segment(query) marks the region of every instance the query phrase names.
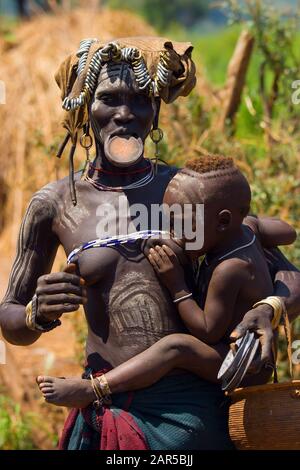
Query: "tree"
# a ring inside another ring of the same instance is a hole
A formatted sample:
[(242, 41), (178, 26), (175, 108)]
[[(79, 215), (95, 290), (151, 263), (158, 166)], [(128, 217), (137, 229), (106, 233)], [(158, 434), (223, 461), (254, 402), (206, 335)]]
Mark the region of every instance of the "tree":
[(209, 0), (185, 0), (184, 2), (181, 0), (124, 0), (107, 0), (110, 7), (117, 8), (127, 8), (133, 11), (141, 13), (147, 20), (159, 30), (163, 30), (173, 23), (177, 22), (186, 27), (191, 27), (207, 12), (209, 4)]

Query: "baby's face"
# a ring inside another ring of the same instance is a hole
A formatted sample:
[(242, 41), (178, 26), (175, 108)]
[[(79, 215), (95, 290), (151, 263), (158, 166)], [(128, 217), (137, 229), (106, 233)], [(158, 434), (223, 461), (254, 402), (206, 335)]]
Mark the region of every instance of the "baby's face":
[(216, 239), (218, 235), (217, 229), (218, 219), (218, 213), (214, 204), (205, 201), (204, 186), (200, 179), (184, 174), (178, 174), (170, 182), (166, 190), (163, 201), (170, 208), (174, 207), (182, 209), (175, 212), (175, 216), (171, 211), (171, 222), (170, 227), (172, 236), (180, 239), (182, 244), (186, 250), (186, 254), (192, 259), (197, 258), (205, 253), (216, 243)]

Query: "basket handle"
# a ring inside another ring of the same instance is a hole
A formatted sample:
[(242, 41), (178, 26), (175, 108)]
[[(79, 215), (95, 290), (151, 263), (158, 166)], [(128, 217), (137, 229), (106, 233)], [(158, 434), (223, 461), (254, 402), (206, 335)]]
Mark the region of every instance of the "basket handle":
[[(290, 323), (286, 309), (284, 309), (282, 316), (282, 320), (284, 328), (285, 335), (287, 343), (287, 349), (289, 366), (289, 370), (292, 381), (293, 379), (293, 374), (292, 353), (292, 338), (291, 327)], [(275, 345), (273, 341), (273, 354), (275, 359), (274, 378), (274, 383), (278, 383), (276, 364)]]

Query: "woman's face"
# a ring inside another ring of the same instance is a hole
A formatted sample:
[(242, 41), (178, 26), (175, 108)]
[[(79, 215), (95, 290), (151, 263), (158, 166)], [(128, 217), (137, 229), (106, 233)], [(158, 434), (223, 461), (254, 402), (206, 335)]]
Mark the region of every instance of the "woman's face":
[(98, 84), (91, 104), (90, 113), (92, 127), (97, 141), (103, 144), (107, 138), (117, 135), (130, 135), (140, 139), (144, 142), (151, 129), (155, 112), (152, 100), (138, 88), (132, 69), (127, 63), (107, 63), (101, 70), (99, 75)]

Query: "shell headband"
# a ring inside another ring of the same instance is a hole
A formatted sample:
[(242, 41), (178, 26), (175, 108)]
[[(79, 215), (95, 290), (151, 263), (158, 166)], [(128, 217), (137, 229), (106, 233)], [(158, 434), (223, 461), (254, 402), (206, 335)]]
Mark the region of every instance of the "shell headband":
[[(161, 89), (168, 86), (172, 72), (169, 68), (168, 60), (169, 56), (167, 50), (160, 52), (160, 58), (154, 78), (151, 78), (143, 57), (141, 51), (134, 47), (125, 47), (121, 48), (119, 44), (115, 42), (110, 42), (107, 45), (95, 52), (90, 62), (82, 90), (78, 96), (70, 98), (69, 96), (65, 97), (62, 104), (63, 109), (67, 111), (74, 110), (85, 104), (89, 95), (92, 95), (96, 87), (99, 73), (102, 66), (107, 62), (111, 61), (118, 62), (123, 61), (129, 63), (132, 67), (138, 87), (141, 91), (146, 91), (149, 96), (158, 96)], [(80, 42), (80, 46), (76, 55), (79, 59), (77, 73), (79, 78), (85, 68), (90, 48), (93, 43), (99, 41), (96, 39), (85, 39)]]

